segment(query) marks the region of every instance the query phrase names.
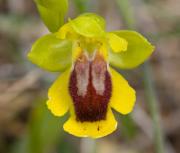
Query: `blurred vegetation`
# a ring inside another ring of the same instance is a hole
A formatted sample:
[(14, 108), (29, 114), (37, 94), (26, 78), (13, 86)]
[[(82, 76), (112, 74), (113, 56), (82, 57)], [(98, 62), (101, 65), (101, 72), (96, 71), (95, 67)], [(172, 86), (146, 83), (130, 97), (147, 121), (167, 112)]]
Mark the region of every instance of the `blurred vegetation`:
[(55, 78), (58, 74), (50, 74), (37, 68), (27, 60), (26, 55), (32, 44), (37, 38), (48, 32), (41, 20), (39, 16), (33, 0), (0, 0), (0, 97), (0, 153), (51, 153), (55, 152), (60, 153), (88, 153), (92, 152), (101, 153), (119, 153), (155, 153), (153, 134), (153, 120), (147, 97), (152, 98), (151, 91), (145, 92), (142, 73), (153, 79), (145, 85), (154, 85), (153, 90), (157, 99), (154, 103), (159, 106), (161, 119), (158, 123), (162, 128), (165, 153), (180, 153), (180, 122), (177, 121), (180, 116), (180, 96), (178, 92), (180, 89), (180, 82), (179, 78), (180, 74), (180, 40), (179, 36), (180, 32), (180, 4), (179, 0), (128, 0), (116, 0), (112, 1), (106, 0), (101, 1), (91, 0), (73, 0), (69, 1), (70, 8), (68, 16), (74, 17), (80, 13), (91, 10), (101, 15), (106, 18), (108, 30), (119, 29), (135, 29), (147, 36), (156, 47), (156, 51), (150, 61), (152, 70), (150, 75), (146, 71), (142, 71), (143, 67), (138, 68), (132, 71), (120, 71), (127, 76), (129, 82), (137, 91), (137, 103), (133, 113), (127, 116), (115, 115), (119, 122), (118, 130), (111, 135), (104, 138), (93, 141), (89, 139), (80, 139), (64, 133), (62, 126), (67, 117), (57, 118), (50, 113), (45, 104), (47, 95), (48, 88)]

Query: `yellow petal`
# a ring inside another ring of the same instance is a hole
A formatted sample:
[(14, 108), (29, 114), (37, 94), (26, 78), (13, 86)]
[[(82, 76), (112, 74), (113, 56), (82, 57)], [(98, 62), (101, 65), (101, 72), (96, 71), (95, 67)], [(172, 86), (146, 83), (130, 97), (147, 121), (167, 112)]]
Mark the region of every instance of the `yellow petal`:
[(135, 103), (136, 97), (134, 89), (130, 87), (127, 81), (117, 72), (114, 69), (110, 68), (111, 75), (112, 81), (112, 96), (110, 100), (110, 104), (112, 108), (113, 108), (117, 111), (123, 114), (127, 114), (132, 111), (133, 108)]
[(107, 113), (106, 120), (97, 121), (93, 122), (81, 122), (76, 120), (75, 115), (72, 115), (69, 119), (64, 125), (64, 130), (73, 135), (79, 137), (84, 137), (99, 138), (107, 135), (111, 133), (116, 129), (117, 125), (117, 123), (112, 112), (110, 108), (109, 108)]
[(60, 75), (60, 76), (50, 88), (48, 92), (49, 101), (48, 99), (47, 104), (48, 107), (55, 116), (61, 116), (65, 114), (68, 110), (70, 105), (72, 102), (71, 98), (68, 91), (68, 84), (71, 70), (69, 69)]
[(120, 37), (117, 35), (113, 33), (109, 33), (107, 34), (109, 41), (110, 47), (111, 47), (113, 51), (117, 53), (117, 52), (126, 51), (127, 49), (128, 43), (125, 39)]

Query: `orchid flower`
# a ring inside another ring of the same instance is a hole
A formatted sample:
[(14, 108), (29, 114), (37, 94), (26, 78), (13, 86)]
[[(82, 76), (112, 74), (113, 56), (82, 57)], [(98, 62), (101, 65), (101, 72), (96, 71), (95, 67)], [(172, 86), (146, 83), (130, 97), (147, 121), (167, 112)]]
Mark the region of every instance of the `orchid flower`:
[(116, 71), (113, 67), (120, 69), (131, 69), (141, 64), (150, 56), (154, 49), (154, 48), (143, 36), (136, 32), (124, 30), (107, 32), (105, 30), (105, 20), (101, 17), (92, 13), (87, 13), (81, 15), (74, 19), (71, 19), (54, 33), (46, 35), (36, 41), (28, 55), (29, 59), (35, 64), (46, 70), (58, 72), (61, 72), (60, 75), (50, 88), (48, 92), (48, 98), (47, 105), (49, 109), (54, 115), (59, 117), (62, 116), (68, 112), (70, 112), (70, 116), (63, 126), (64, 130), (73, 135), (80, 137), (100, 138), (109, 134), (116, 130), (117, 126), (117, 122), (113, 114), (112, 109), (124, 115), (130, 113), (133, 109), (136, 99), (135, 91), (128, 83), (119, 72)]

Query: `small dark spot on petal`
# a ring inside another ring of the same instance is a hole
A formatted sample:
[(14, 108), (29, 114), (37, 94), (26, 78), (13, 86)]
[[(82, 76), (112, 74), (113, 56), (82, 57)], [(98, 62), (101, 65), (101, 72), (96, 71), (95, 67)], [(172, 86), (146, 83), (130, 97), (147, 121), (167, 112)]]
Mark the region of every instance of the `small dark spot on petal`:
[(97, 129), (99, 132), (100, 128), (99, 125)]

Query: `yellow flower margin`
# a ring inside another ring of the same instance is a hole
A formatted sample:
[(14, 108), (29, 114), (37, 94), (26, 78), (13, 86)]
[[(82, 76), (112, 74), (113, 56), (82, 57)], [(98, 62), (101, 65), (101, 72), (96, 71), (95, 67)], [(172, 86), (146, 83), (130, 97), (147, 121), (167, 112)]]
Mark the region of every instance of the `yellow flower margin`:
[[(65, 131), (73, 135), (80, 137), (84, 137), (99, 138), (107, 135), (111, 133), (116, 130), (117, 126), (117, 122), (114, 117), (111, 108), (122, 114), (127, 114), (131, 112), (134, 106), (136, 98), (134, 90), (130, 86), (126, 80), (117, 72), (112, 68), (108, 66), (108, 70), (111, 76), (112, 86), (112, 94), (109, 102), (106, 116), (105, 120), (96, 121), (92, 122), (81, 122), (76, 120), (76, 117), (72, 99), (69, 92), (69, 81), (70, 75), (72, 71), (72, 66), (65, 71), (60, 76), (50, 88), (48, 94), (49, 99), (47, 102), (48, 107), (55, 116), (62, 116), (70, 110), (70, 118), (65, 123), (63, 127)], [(74, 43), (72, 50), (72, 62), (76, 61), (77, 57), (84, 48), (90, 52), (91, 52), (95, 49), (98, 49), (99, 53), (103, 56), (106, 61), (108, 65), (108, 49), (109, 47), (116, 53), (127, 50), (128, 43), (125, 39), (120, 37), (113, 33), (107, 33), (102, 30), (104, 26), (99, 17), (97, 19), (95, 15), (94, 18), (91, 22), (84, 27), (84, 22), (89, 22), (89, 18), (85, 15), (78, 18), (64, 25), (56, 34), (58, 38), (63, 39), (67, 39), (73, 41)]]

